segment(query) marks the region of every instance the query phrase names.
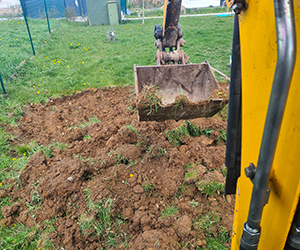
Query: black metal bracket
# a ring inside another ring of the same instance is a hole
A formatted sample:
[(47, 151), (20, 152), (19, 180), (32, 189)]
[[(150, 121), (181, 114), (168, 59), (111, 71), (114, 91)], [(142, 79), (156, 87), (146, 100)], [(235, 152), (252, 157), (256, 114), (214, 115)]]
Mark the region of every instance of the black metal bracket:
[[(251, 162), (249, 166), (245, 168), (245, 175), (250, 179), (253, 184), (254, 184), (254, 182), (256, 171), (256, 166), (252, 163)], [(263, 206), (265, 206), (268, 202), (270, 195), (271, 189), (268, 185), (264, 199)]]

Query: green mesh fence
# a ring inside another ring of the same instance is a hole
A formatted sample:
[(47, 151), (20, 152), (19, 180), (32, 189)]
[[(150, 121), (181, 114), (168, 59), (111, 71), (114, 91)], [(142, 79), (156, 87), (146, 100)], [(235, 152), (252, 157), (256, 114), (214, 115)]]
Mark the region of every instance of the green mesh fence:
[(11, 8), (7, 7), (6, 9), (0, 8), (0, 81), (3, 93), (6, 95), (5, 86), (16, 73), (23, 63), (31, 56), (35, 54), (35, 50), (42, 44), (47, 42), (47, 38), (51, 32), (57, 28), (60, 22), (59, 20), (64, 17), (64, 11), (65, 9), (64, 0), (19, 0), (17, 4), (14, 4)]

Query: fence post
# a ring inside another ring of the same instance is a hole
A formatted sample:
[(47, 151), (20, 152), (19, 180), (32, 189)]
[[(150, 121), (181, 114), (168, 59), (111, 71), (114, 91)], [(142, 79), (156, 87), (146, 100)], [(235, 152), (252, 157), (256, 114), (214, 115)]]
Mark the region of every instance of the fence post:
[(4, 94), (6, 95), (7, 94), (4, 86), (3, 80), (1, 74), (0, 75), (0, 80), (2, 89)]
[(24, 0), (20, 0), (23, 12), (23, 14), (26, 25), (29, 37), (30, 40), (33, 53), (33, 55), (36, 55), (35, 52), (33, 44), (32, 39), (30, 32), (30, 29), (29, 28), (27, 19), (25, 11), (25, 7), (23, 1)]
[(44, 0), (44, 3), (46, 15), (48, 27), (49, 32), (51, 35), (50, 23), (49, 22), (48, 13), (47, 9), (46, 0)]

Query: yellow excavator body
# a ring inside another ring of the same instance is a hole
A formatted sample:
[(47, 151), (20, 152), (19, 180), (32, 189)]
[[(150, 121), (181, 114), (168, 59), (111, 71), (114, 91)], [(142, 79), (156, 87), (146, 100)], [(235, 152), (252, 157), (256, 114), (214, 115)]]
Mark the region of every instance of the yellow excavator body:
[[(300, 89), (300, 57), (296, 56), (295, 64), (280, 129), (268, 182), (270, 193), (266, 204), (263, 209), (260, 225), (260, 236), (258, 248), (251, 248), (251, 246), (240, 248), (245, 223), (249, 214), (253, 184), (250, 178), (245, 175), (245, 169), (250, 163), (257, 164), (259, 157), (269, 103), (278, 57), (277, 47), (279, 42), (275, 32), (286, 32), (280, 26), (276, 28), (275, 21), (274, 2), (270, 0), (258, 1), (247, 0), (245, 9), (240, 12), (239, 18), (241, 68), (242, 109), (241, 114), (241, 175), (238, 180), (236, 190), (235, 213), (232, 237), (232, 250), (244, 249), (277, 250), (285, 249), (289, 234), (298, 204), (300, 195), (300, 169), (299, 165), (300, 159), (300, 107), (299, 103)], [(296, 48), (300, 49), (300, 0), (293, 0), (294, 24), (296, 36)], [(285, 67), (278, 63), (277, 67)], [(292, 52), (296, 54), (296, 49)]]

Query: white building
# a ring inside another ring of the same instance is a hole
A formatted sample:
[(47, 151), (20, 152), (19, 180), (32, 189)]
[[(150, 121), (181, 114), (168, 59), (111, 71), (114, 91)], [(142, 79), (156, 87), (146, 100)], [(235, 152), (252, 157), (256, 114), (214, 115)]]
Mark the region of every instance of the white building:
[(0, 0), (0, 9), (6, 8), (10, 8), (8, 7), (15, 5), (20, 5), (20, 1), (18, 0)]
[(220, 6), (220, 0), (182, 0), (182, 6), (184, 6), (186, 8), (198, 8), (203, 7), (216, 6)]

